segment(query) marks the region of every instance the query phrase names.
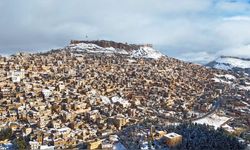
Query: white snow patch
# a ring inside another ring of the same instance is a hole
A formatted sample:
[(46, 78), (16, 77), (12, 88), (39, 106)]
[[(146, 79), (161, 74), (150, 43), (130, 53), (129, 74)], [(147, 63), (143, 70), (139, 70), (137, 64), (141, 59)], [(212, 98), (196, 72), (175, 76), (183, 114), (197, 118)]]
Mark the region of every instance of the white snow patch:
[(200, 119), (194, 122), (200, 124), (205, 124), (210, 125), (215, 127), (215, 129), (219, 128), (220, 126), (230, 119), (230, 118), (223, 116), (219, 116), (215, 114), (208, 116), (204, 118)]
[(133, 63), (137, 61), (133, 59), (128, 59), (126, 60), (130, 63)]
[(223, 75), (219, 75), (215, 74), (216, 77), (224, 78), (223, 77), (230, 80), (235, 80), (237, 78), (235, 76), (228, 74)]
[(145, 46), (143, 47), (142, 47), (138, 50), (133, 50), (132, 53), (131, 57), (137, 57), (135, 58), (139, 57), (143, 57), (148, 58), (158, 59), (162, 57), (163, 56), (165, 56), (158, 51), (150, 47)]
[(113, 150), (127, 150), (124, 146), (124, 145), (119, 142), (115, 144), (114, 145)]
[(42, 145), (40, 146), (40, 150), (54, 150), (54, 146)]
[(51, 91), (48, 89), (43, 89), (42, 92), (45, 97), (48, 97), (52, 95), (52, 91)]
[(222, 128), (224, 128), (226, 130), (230, 132), (234, 132), (236, 130), (232, 129), (234, 128), (232, 127), (227, 124), (223, 125)]
[(101, 99), (104, 104), (110, 104), (111, 102), (109, 98), (105, 96), (100, 96)]
[(117, 102), (125, 106), (129, 106), (130, 104), (128, 101), (120, 97), (116, 96), (115, 96), (111, 98), (112, 103), (116, 103)]
[(215, 82), (228, 84), (232, 84), (232, 82), (230, 81), (226, 81), (222, 79), (218, 78), (213, 78), (211, 79)]
[(250, 91), (250, 86), (239, 86), (239, 89)]
[(211, 79), (213, 80), (213, 81), (221, 83), (232, 84), (235, 79), (236, 81), (236, 77), (232, 75), (228, 74), (222, 75), (215, 74), (215, 77)]

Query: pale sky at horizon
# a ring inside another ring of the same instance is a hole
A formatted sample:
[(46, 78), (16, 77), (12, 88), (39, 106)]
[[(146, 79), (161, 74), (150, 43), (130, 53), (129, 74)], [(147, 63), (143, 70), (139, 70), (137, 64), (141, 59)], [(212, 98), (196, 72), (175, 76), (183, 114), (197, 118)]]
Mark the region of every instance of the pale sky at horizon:
[(85, 36), (88, 35), (88, 40), (96, 40), (101, 39), (132, 43), (152, 43), (158, 50), (167, 55), (185, 60), (197, 62), (206, 62), (215, 58), (221, 55), (228, 55), (244, 57), (250, 57), (250, 0), (156, 0), (128, 0), (124, 1), (118, 0), (29, 0), (14, 0), (8, 1), (4, 0), (0, 0), (0, 55), (11, 54), (20, 51), (34, 52), (48, 50), (66, 46), (71, 39), (86, 39)]

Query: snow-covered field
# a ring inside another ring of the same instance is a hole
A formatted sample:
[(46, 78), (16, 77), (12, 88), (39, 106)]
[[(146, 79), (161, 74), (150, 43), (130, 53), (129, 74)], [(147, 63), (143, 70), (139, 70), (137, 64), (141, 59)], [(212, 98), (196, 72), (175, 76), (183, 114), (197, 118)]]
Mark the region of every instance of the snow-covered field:
[(196, 121), (193, 123), (204, 124), (210, 125), (215, 127), (215, 129), (219, 128), (220, 126), (230, 119), (229, 117), (221, 116), (215, 115), (217, 114), (213, 114), (211, 115)]

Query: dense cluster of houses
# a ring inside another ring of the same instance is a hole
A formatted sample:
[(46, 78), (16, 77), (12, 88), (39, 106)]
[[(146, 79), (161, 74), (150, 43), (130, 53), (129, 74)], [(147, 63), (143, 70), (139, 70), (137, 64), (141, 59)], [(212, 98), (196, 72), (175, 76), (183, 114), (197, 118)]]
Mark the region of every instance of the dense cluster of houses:
[(232, 118), (227, 122), (230, 127), (231, 125), (230, 131), (235, 132), (237, 132), (237, 130), (245, 130), (249, 132), (250, 128), (250, 78), (247, 77), (249, 76), (240, 76), (236, 74), (232, 75), (224, 74), (226, 75), (221, 75), (217, 78), (221, 80), (221, 82), (225, 84), (226, 90), (225, 89), (222, 96), (220, 97), (222, 105), (220, 111), (218, 112), (219, 114), (228, 116)]
[[(201, 66), (182, 62), (172, 58), (165, 57), (157, 60), (141, 58), (134, 58), (118, 55), (110, 55), (83, 53), (73, 52), (66, 50), (60, 50), (39, 54), (26, 54), (22, 53), (9, 57), (0, 57), (0, 130), (7, 127), (11, 128), (17, 137), (25, 137), (29, 139), (29, 144), (31, 149), (62, 148), (83, 147), (91, 149), (100, 148), (111, 148), (120, 141), (116, 133), (127, 126), (135, 124), (149, 117), (159, 117), (171, 120), (173, 122), (197, 117), (196, 112), (201, 113), (205, 113), (210, 110), (215, 99), (221, 95), (226, 89), (221, 83), (217, 83), (212, 80), (216, 71), (207, 69)], [(166, 135), (166, 139), (177, 135)], [(245, 97), (249, 97), (249, 93), (246, 93)], [(240, 103), (237, 107), (242, 107)]]

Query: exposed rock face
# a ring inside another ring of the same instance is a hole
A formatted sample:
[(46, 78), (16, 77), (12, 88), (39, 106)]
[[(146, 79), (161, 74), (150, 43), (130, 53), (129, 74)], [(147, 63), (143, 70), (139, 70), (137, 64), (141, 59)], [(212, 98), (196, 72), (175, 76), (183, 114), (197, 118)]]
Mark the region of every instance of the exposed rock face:
[(91, 44), (95, 44), (99, 46), (104, 48), (111, 47), (118, 49), (123, 49), (127, 51), (130, 51), (139, 49), (140, 47), (144, 47), (144, 46), (153, 48), (152, 44), (146, 44), (142, 45), (132, 44), (123, 43), (111, 41), (102, 40), (90, 41), (85, 41), (75, 40), (71, 40), (70, 44), (77, 44), (82, 43)]

